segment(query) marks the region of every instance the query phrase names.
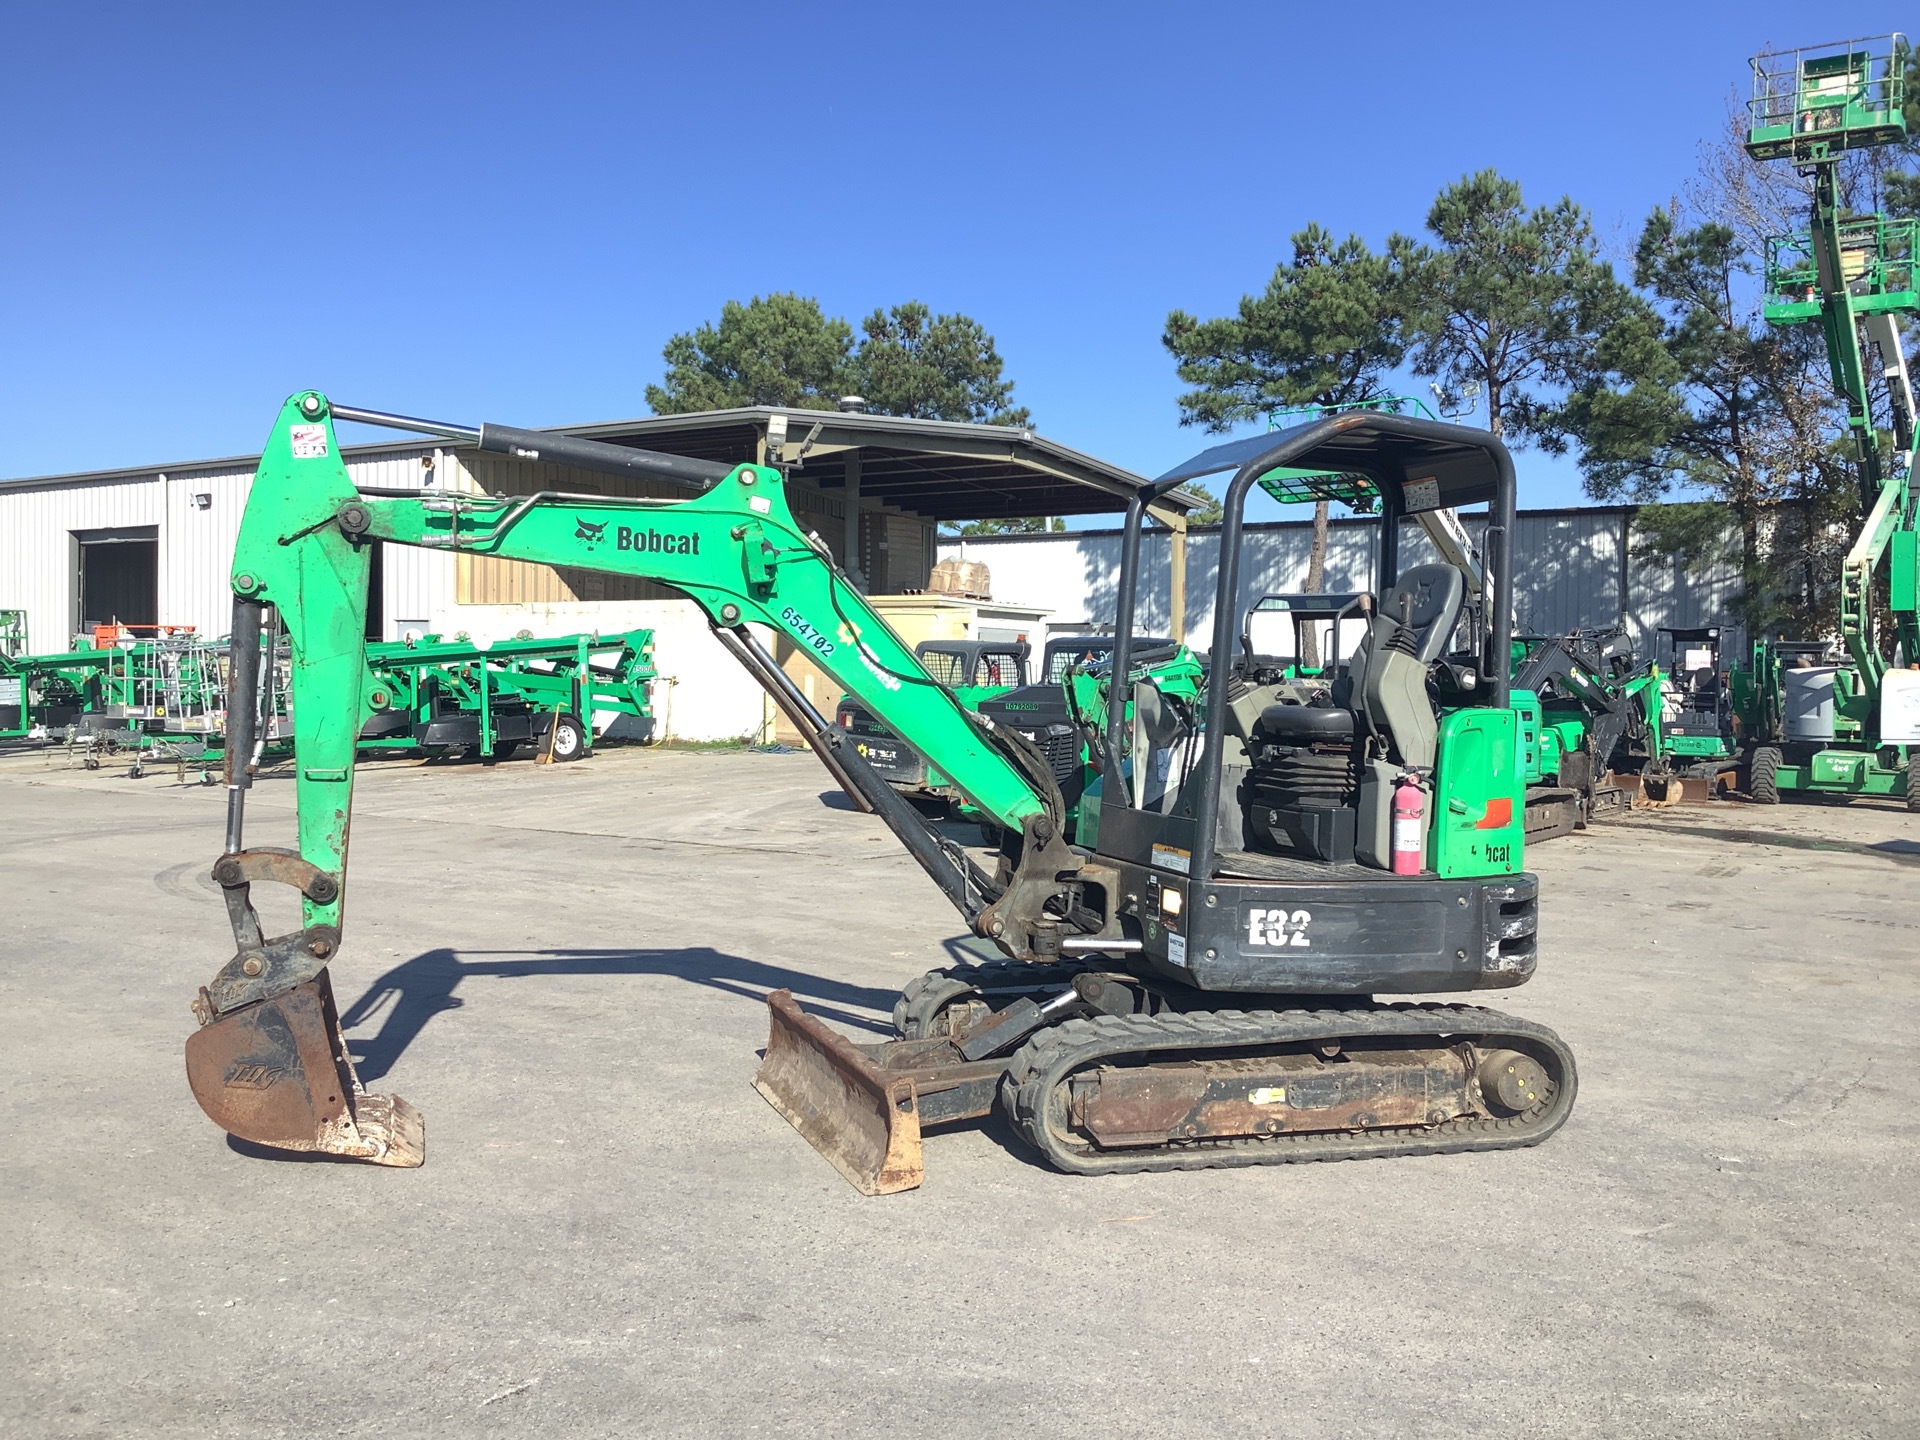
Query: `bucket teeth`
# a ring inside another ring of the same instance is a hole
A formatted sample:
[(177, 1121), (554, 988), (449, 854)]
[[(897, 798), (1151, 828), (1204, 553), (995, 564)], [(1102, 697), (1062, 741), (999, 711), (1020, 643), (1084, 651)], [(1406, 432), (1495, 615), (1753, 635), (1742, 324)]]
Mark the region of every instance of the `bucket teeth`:
[(917, 1092), (913, 1079), (884, 1074), (854, 1044), (799, 1008), (788, 990), (769, 994), (770, 1031), (765, 1057), (752, 1085), (786, 1120), (863, 1195), (884, 1195), (919, 1187), (924, 1174)]
[(368, 1094), (361, 1088), (346, 1050), (326, 973), (315, 979), (206, 1021), (186, 1042), (188, 1082), (204, 1112), (234, 1138), (278, 1150), (324, 1153), (402, 1168), (418, 1167), (424, 1161), (424, 1125), (420, 1113), (400, 1097)]

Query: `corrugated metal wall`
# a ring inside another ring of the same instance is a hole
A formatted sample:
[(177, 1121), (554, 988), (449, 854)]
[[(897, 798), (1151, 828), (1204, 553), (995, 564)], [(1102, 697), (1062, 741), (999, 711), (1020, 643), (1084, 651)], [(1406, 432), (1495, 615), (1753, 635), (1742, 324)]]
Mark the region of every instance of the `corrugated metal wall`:
[[(74, 532), (138, 526), (158, 528), (160, 619), (219, 637), (231, 626), (227, 573), (252, 471), (246, 462), (124, 477), (108, 476), (0, 490), (0, 607), (27, 610), (33, 651), (66, 649), (75, 615)], [(496, 637), (526, 629), (552, 634), (591, 628), (658, 627), (661, 668), (685, 689), (675, 700), (675, 733), (710, 738), (756, 730), (761, 702), (710, 638), (694, 606), (642, 582), (482, 560), (405, 546), (382, 551), (382, 614), (389, 639), (409, 627)], [(1689, 574), (1672, 565), (1622, 564), (1631, 512), (1615, 508), (1522, 513), (1518, 526), (1517, 615), (1523, 627), (1549, 632), (1610, 624), (1624, 614), (1644, 654), (1658, 625), (1719, 622), (1737, 579), (1730, 573)], [(990, 565), (996, 599), (1049, 609), (1054, 634), (1084, 623), (1111, 624), (1115, 609), (1121, 536), (1111, 531), (967, 540), (966, 555)], [(1248, 530), (1238, 606), (1304, 586), (1312, 528), (1305, 522), (1261, 525)], [(348, 469), (359, 485), (401, 489), (475, 481), (449, 450), (417, 445), (348, 458)], [(904, 523), (861, 526), (882, 589), (924, 585), (925, 536), (917, 520)], [(1333, 522), (1325, 583), (1328, 589), (1373, 589), (1371, 527), (1367, 521)], [(1189, 540), (1186, 635), (1202, 648), (1210, 642), (1218, 534), (1201, 532)], [(487, 457), (479, 479), (489, 490), (600, 490), (604, 477)], [(1152, 531), (1146, 541), (1141, 629), (1162, 632), (1169, 623), (1170, 549), (1165, 532)], [(837, 552), (845, 533), (839, 499), (795, 488), (796, 506)], [(1409, 529), (1407, 563), (1431, 558), (1423, 536)], [(607, 479), (604, 494), (646, 491)], [(940, 556), (959, 555), (960, 541), (941, 543)], [(1735, 631), (1727, 653), (1738, 654), (1743, 638)]]
[[(1739, 582), (1731, 569), (1689, 574), (1676, 565), (1622, 561), (1631, 544), (1630, 508), (1598, 507), (1575, 510), (1521, 512), (1516, 528), (1515, 618), (1522, 629), (1545, 633), (1604, 627), (1625, 619), (1638, 651), (1650, 655), (1657, 626), (1725, 623), (1727, 605)], [(1115, 614), (1121, 544), (1119, 532), (1103, 532), (948, 539), (940, 543), (940, 558), (963, 557), (988, 564), (997, 601), (1050, 608), (1055, 633), (1078, 622), (1110, 626)], [(1310, 522), (1284, 522), (1247, 528), (1237, 604), (1241, 613), (1263, 594), (1297, 592), (1304, 586), (1313, 535)], [(1328, 591), (1374, 589), (1372, 521), (1336, 520), (1330, 524), (1325, 586)], [(1197, 648), (1210, 645), (1217, 571), (1218, 533), (1210, 531), (1189, 536), (1185, 634)], [(1137, 627), (1161, 633), (1167, 624), (1170, 593), (1170, 536), (1152, 529), (1143, 540), (1143, 589)], [(1423, 534), (1409, 524), (1403, 542), (1403, 565), (1437, 558)], [(1745, 639), (1734, 625), (1725, 654), (1738, 655)], [(1477, 538), (1485, 521), (1469, 516), (1467, 527)]]
[[(62, 482), (0, 491), (0, 608), (21, 608), (28, 612), (30, 651), (54, 653), (70, 646), (78, 602), (74, 534), (83, 531), (153, 525), (158, 530), (158, 613), (161, 623), (194, 626), (203, 634), (222, 637), (230, 628), (229, 568), (253, 470), (250, 463), (167, 470), (143, 476)], [(430, 617), (438, 595), (451, 588), (452, 556), (391, 546), (383, 557), (383, 612), (389, 622)], [(417, 450), (350, 458), (347, 468), (357, 484), (418, 489), (426, 473)], [(208, 496), (206, 509), (195, 503), (198, 495)]]

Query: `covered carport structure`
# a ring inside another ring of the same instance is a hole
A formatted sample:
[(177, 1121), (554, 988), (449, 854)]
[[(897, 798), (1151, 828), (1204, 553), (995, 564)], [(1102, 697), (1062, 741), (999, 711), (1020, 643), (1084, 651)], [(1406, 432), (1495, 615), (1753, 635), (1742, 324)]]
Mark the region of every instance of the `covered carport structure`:
[[(1028, 428), (878, 415), (857, 409), (819, 410), (757, 406), (564, 427), (567, 434), (703, 459), (778, 465), (787, 471), (801, 517), (826, 521), (815, 527), (857, 583), (874, 594), (924, 589), (934, 560), (937, 527), (943, 523), (1109, 514), (1123, 510), (1145, 477), (1053, 441)], [(1206, 501), (1190, 491), (1177, 491), (1159, 500), (1150, 513), (1172, 533), (1172, 615), (1184, 614), (1187, 516)]]

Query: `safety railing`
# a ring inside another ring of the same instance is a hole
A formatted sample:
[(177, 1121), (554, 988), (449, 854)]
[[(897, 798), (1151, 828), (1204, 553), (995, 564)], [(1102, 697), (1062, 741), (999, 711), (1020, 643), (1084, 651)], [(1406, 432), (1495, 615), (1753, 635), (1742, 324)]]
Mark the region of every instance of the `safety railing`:
[(1905, 71), (1910, 55), (1905, 37), (1897, 33), (1762, 54), (1752, 58), (1753, 93), (1749, 103), (1747, 151), (1757, 159), (1791, 158), (1808, 162), (1846, 150), (1895, 143), (1905, 139)]

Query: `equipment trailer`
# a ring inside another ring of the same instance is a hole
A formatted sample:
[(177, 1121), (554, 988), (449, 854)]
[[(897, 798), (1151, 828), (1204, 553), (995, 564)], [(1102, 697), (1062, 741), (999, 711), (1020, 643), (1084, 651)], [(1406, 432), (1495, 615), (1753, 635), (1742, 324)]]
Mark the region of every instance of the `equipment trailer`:
[[(1377, 1003), (1373, 994), (1436, 994), (1522, 985), (1537, 965), (1537, 881), (1522, 869), (1522, 788), (1508, 687), (1514, 473), (1505, 447), (1488, 433), (1396, 416), (1345, 415), (1217, 449), (1136, 493), (1127, 515), (1113, 675), (1128, 683), (1146, 506), (1191, 476), (1229, 467), (1212, 653), (1224, 660), (1197, 701), (1162, 694), (1144, 677), (1108, 707), (1096, 834), (1069, 846), (1062, 798), (1043, 757), (1018, 733), (970, 714), (921, 667), (789, 509), (780, 469), (667, 456), (545, 432), (450, 426), (345, 408), (307, 391), (285, 404), (254, 479), (233, 562), (236, 656), (226, 851), (215, 864), (237, 949), (194, 1003), (202, 1027), (187, 1040), (188, 1082), (206, 1113), (231, 1134), (265, 1146), (409, 1166), (424, 1160), (424, 1124), (410, 1104), (360, 1089), (339, 1024), (327, 969), (340, 945), (355, 740), (366, 713), (364, 618), (373, 540), (640, 575), (683, 591), (705, 611), (719, 641), (770, 692), (856, 803), (877, 813), (1004, 962), (932, 971), (907, 987), (895, 1011), (900, 1040), (856, 1046), (775, 991), (758, 1089), (861, 1190), (879, 1194), (920, 1183), (921, 1127), (1004, 1109), (1018, 1133), (1060, 1169), (1094, 1173), (1510, 1148), (1539, 1142), (1563, 1124), (1576, 1096), (1574, 1057), (1548, 1028), (1471, 1005)], [(1225, 683), (1238, 605), (1242, 511), (1256, 479), (1289, 463), (1365, 478), (1392, 519), (1422, 505), (1491, 502), (1486, 562), (1493, 597), (1448, 653), (1463, 607), (1463, 577), (1450, 565), (1397, 569), (1394, 523), (1382, 527), (1382, 584), (1365, 639), (1333, 684)], [(337, 454), (335, 419), (391, 425), (563, 464), (681, 483), (697, 494), (677, 503), (589, 495), (357, 492)], [(817, 713), (754, 637), (750, 623), (781, 631), (1008, 833), (992, 874), (978, 867), (859, 759), (849, 734)], [(298, 851), (246, 847), (244, 829), (253, 641), (272, 606), (291, 641)], [(303, 925), (265, 937), (250, 896), (254, 883), (287, 884), (302, 896)]]

